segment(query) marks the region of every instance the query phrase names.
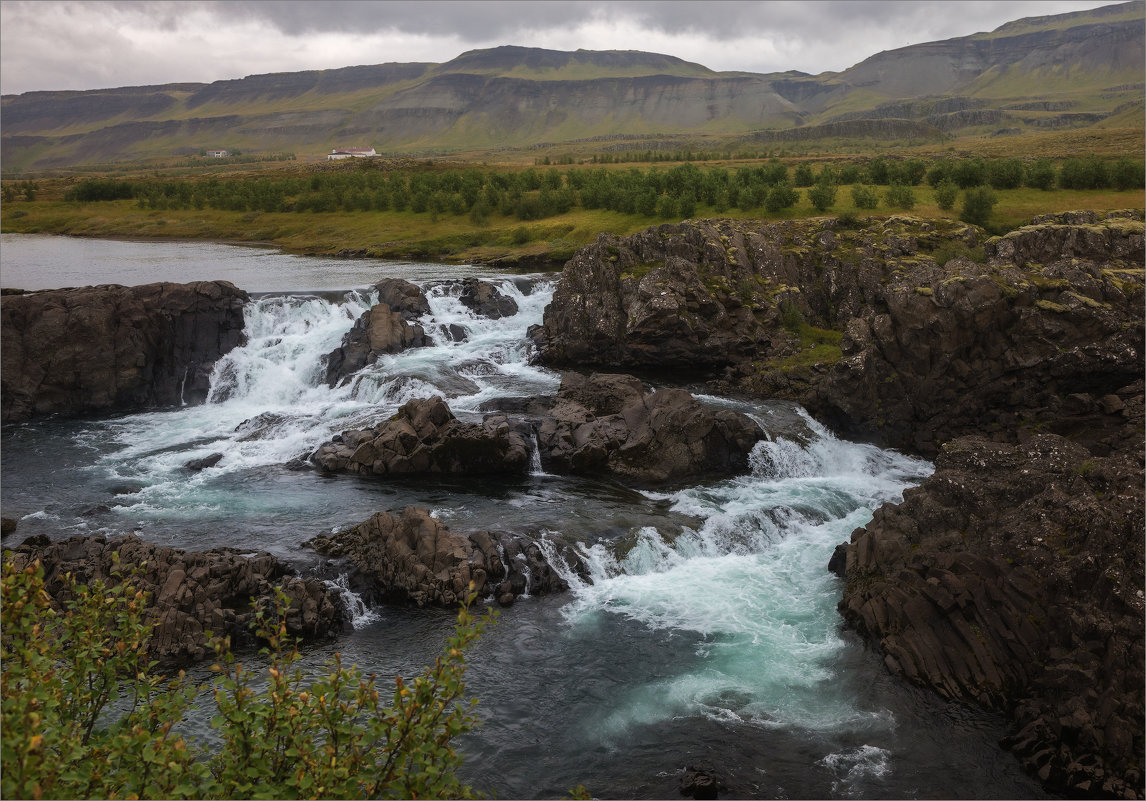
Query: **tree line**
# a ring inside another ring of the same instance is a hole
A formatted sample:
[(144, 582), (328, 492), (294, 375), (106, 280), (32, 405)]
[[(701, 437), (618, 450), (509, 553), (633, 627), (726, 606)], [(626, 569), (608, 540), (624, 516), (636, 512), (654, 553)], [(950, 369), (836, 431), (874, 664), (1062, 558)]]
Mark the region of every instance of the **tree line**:
[(917, 202), (914, 187), (930, 185), (940, 208), (950, 209), (959, 190), (986, 189), (1133, 189), (1145, 186), (1143, 162), (1124, 158), (1112, 161), (1092, 157), (1066, 160), (1059, 166), (1048, 160), (954, 158), (931, 161), (875, 159), (862, 163), (812, 165), (806, 161), (791, 167), (775, 158), (753, 166), (701, 168), (689, 162), (669, 168), (529, 168), (518, 171), (471, 168), (389, 172), (373, 169), (289, 177), (146, 180), (86, 179), (68, 190), (64, 199), (80, 203), (134, 199), (140, 208), (313, 213), (391, 211), (438, 215), (468, 215), (475, 224), (484, 224), (494, 213), (527, 221), (563, 214), (576, 207), (667, 218), (688, 218), (703, 204), (718, 215), (732, 209), (776, 212), (797, 204), (805, 188), (810, 204), (821, 212), (834, 205), (838, 186), (851, 186), (854, 205), (859, 208), (911, 208)]

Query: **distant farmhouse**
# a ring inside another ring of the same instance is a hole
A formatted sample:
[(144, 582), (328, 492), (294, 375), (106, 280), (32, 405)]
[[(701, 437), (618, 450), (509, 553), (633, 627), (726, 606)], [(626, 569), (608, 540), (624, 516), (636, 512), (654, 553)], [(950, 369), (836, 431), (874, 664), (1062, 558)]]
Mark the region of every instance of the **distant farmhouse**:
[(231, 156), (230, 151), (226, 150), (207, 150), (206, 153), (207, 157), (216, 158), (225, 158)]
[(349, 158), (362, 158), (375, 157), (378, 155), (372, 146), (371, 148), (336, 148), (327, 156), (328, 160), (339, 160)]

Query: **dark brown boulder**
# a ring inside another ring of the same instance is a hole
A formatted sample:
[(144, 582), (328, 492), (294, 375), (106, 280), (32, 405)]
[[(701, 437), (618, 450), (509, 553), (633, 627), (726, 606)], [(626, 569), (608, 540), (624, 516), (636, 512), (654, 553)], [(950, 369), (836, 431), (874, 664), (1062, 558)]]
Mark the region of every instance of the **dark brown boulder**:
[(414, 322), (419, 318), (430, 313), (429, 303), (423, 291), (416, 285), (403, 279), (386, 279), (377, 283), (373, 287), (378, 293), (380, 303), (386, 304), (391, 310), (400, 313), (407, 322)]
[(538, 424), (537, 435), (543, 463), (550, 471), (592, 475), (609, 473), (641, 482), (673, 481), (711, 474), (729, 474), (747, 471), (749, 451), (765, 435), (758, 425), (745, 415), (728, 410), (711, 410), (682, 389), (666, 389), (645, 395), (639, 380), (627, 375), (595, 374), (587, 378), (571, 372), (564, 377), (554, 405)]
[(401, 407), (396, 415), (370, 429), (345, 431), (334, 440), (320, 447), (310, 458), (320, 469), (330, 472), (349, 472), (368, 475), (457, 474), (522, 474), (528, 469), (531, 452), (524, 436), (511, 425), (504, 415), (488, 415), (481, 424), (457, 421), (442, 397), (411, 400)]
[(248, 295), (225, 280), (184, 284), (158, 283), (132, 287), (110, 285), (6, 295), (0, 300), (0, 337), (3, 347), (0, 375), (0, 418), (6, 423), (52, 414), (77, 415), (196, 403), (206, 400), (214, 362), (243, 341), (243, 308)]
[(310, 640), (323, 639), (341, 632), (345, 614), (337, 594), (320, 581), (295, 577), (289, 567), (268, 552), (245, 556), (232, 547), (195, 552), (155, 545), (130, 535), (115, 539), (81, 536), (53, 543), (45, 537), (32, 537), (11, 552), (18, 568), (38, 559), (45, 570), (46, 589), (57, 604), (67, 600), (65, 573), (69, 573), (81, 584), (99, 579), (116, 584), (115, 570), (127, 575), (137, 566), (143, 571), (129, 580), (148, 594), (148, 615), (157, 625), (150, 641), (151, 655), (165, 665), (182, 665), (214, 656), (206, 632), (231, 637), (234, 644), (252, 641), (251, 627), (257, 607), (273, 602), (275, 587), (281, 588), (290, 600), (286, 620), (288, 633)]
[(493, 319), (517, 315), (518, 307), (514, 299), (503, 294), (494, 286), (488, 282), (471, 277), (463, 279), (461, 293), (459, 299), (462, 304), (481, 316)]
[(432, 345), (420, 324), (409, 322), (404, 314), (383, 303), (378, 303), (363, 313), (344, 337), (341, 346), (326, 356), (326, 382), (333, 387), (347, 377), (367, 366), (376, 362), (380, 355), (398, 353), (408, 348)]
[(392, 602), (410, 602), (420, 606), (455, 606), (466, 598), (471, 585), (481, 598), (491, 594), (505, 606), (524, 594), (543, 594), (565, 591), (568, 586), (550, 567), (536, 544), (499, 532), (478, 531), (468, 537), (452, 532), (424, 508), (409, 506), (397, 515), (382, 511), (355, 527), (332, 535), (317, 537), (305, 543), (327, 557), (346, 560), (365, 579), (380, 600)]

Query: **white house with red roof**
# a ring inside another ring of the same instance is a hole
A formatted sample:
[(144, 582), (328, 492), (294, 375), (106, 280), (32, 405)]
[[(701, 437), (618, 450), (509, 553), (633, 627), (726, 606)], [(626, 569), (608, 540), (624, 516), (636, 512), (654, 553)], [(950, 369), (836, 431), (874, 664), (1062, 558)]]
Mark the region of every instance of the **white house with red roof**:
[(349, 158), (365, 158), (377, 156), (376, 149), (372, 148), (336, 148), (327, 156), (328, 160), (339, 160)]

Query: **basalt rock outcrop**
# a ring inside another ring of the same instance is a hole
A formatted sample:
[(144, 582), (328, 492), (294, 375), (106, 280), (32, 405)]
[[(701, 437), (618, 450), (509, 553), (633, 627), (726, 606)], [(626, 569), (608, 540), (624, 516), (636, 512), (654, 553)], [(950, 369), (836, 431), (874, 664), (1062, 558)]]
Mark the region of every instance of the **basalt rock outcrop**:
[(665, 389), (645, 394), (640, 380), (628, 375), (596, 374), (586, 377), (576, 373), (566, 373), (552, 407), (538, 422), (537, 437), (543, 467), (553, 472), (593, 475), (609, 474), (645, 483), (679, 480), (707, 475), (746, 472), (751, 448), (765, 436), (759, 425), (743, 414), (729, 410), (712, 410), (681, 389)]
[(980, 230), (954, 221), (896, 217), (869, 220), (860, 228), (843, 228), (832, 218), (777, 223), (707, 220), (660, 226), (623, 238), (607, 235), (577, 253), (566, 266), (542, 324), (530, 331), (544, 364), (636, 369), (669, 368), (707, 371), (718, 389), (733, 388), (795, 400), (843, 433), (931, 455), (951, 437), (1053, 417), (1061, 398), (1079, 390), (1107, 395), (1140, 375), (1143, 350), (1143, 226), (1140, 215), (1078, 213), (1048, 219), (984, 243)]
[(985, 243), (985, 265), (957, 258), (941, 266), (924, 263), (888, 283), (879, 305), (843, 325), (842, 356), (805, 394), (806, 405), (825, 421), (850, 434), (933, 455), (938, 444), (964, 434), (982, 433), (1007, 442), (1017, 429), (1053, 429), (1071, 415), (1070, 397), (1076, 393), (1107, 396), (1143, 375), (1143, 227), (1141, 221), (1117, 217), (1100, 220), (1089, 214), (1090, 223), (1052, 222), (1029, 226)]
[[(98, 579), (118, 584), (117, 572), (129, 576), (133, 585), (149, 594), (148, 617), (157, 624), (150, 641), (151, 656), (166, 665), (182, 665), (214, 656), (207, 633), (231, 637), (233, 645), (252, 641), (251, 623), (259, 606), (273, 603), (275, 587), (283, 589), (290, 602), (285, 622), (289, 633), (307, 640), (321, 640), (340, 632), (346, 618), (339, 596), (320, 581), (296, 577), (288, 566), (268, 553), (245, 555), (230, 547), (195, 553), (146, 542), (133, 535), (110, 539), (99, 536), (80, 536), (54, 543), (42, 535), (30, 538), (11, 552), (18, 569), (38, 559), (45, 570), (46, 589), (57, 604), (67, 600), (67, 583), (64, 577), (69, 572), (78, 583), (86, 584)], [(135, 567), (142, 571), (136, 575), (129, 575)]]
[(460, 303), (468, 308), (478, 315), (494, 319), (516, 315), (519, 309), (515, 299), (505, 295), (493, 285), (488, 282), (471, 277), (463, 279), (461, 293), (459, 297)]
[(1141, 797), (1143, 791), (1144, 669), (1143, 634), (1143, 384), (1141, 380), (1110, 396), (1076, 400), (1091, 435), (1087, 440), (1040, 432), (1008, 444), (973, 435), (945, 442), (932, 477), (906, 493), (902, 504), (881, 507), (871, 523), (853, 533), (847, 557), (845, 594), (839, 608), (850, 625), (879, 642), (889, 670), (945, 696), (1011, 712), (1014, 728), (1003, 743), (1044, 783), (1077, 797)]
[(132, 287), (106, 285), (6, 295), (0, 300), (0, 337), (3, 347), (0, 375), (0, 420), (14, 422), (54, 414), (70, 416), (203, 402), (207, 396), (213, 364), (223, 355), (243, 341), (243, 308), (248, 294), (225, 281), (208, 281), (185, 284), (158, 283)]
[(452, 532), (424, 508), (408, 506), (399, 513), (380, 512), (357, 526), (332, 535), (314, 538), (305, 544), (329, 558), (347, 561), (365, 582), (377, 601), (414, 603), (419, 606), (455, 606), (467, 597), (471, 584), (479, 597), (492, 596), (505, 606), (524, 594), (539, 595), (565, 591), (569, 587), (550, 566), (536, 543), (502, 532), (479, 531), (466, 536)]
[(328, 472), (347, 472), (369, 475), (460, 474), (524, 474), (529, 467), (530, 449), (525, 438), (504, 415), (487, 415), (482, 423), (465, 423), (458, 420), (441, 397), (411, 400), (401, 407), (395, 416), (369, 429), (345, 431), (316, 451), (310, 459), (321, 469)]
[(344, 337), (339, 347), (326, 356), (326, 382), (333, 387), (348, 376), (375, 362), (382, 354), (394, 354), (413, 347), (424, 347), (432, 344), (421, 325), (416, 320), (430, 311), (425, 295), (416, 285), (401, 279), (387, 279), (373, 286), (379, 297), (378, 303), (362, 313)]

